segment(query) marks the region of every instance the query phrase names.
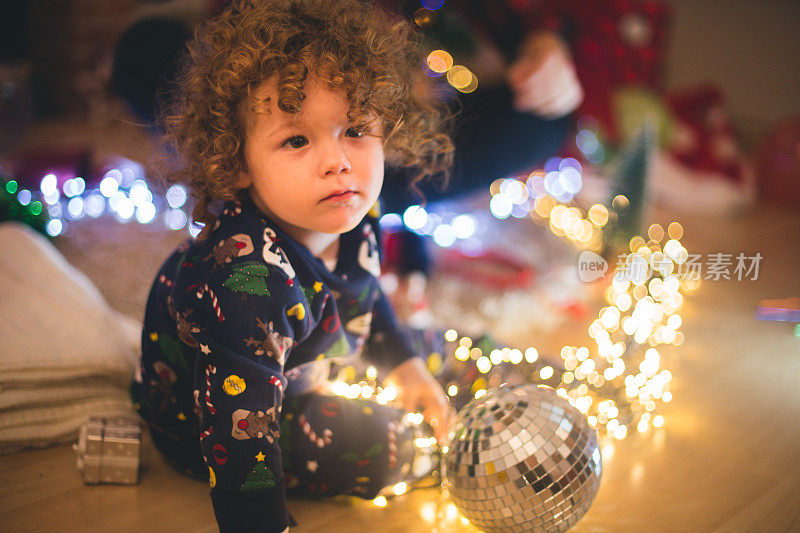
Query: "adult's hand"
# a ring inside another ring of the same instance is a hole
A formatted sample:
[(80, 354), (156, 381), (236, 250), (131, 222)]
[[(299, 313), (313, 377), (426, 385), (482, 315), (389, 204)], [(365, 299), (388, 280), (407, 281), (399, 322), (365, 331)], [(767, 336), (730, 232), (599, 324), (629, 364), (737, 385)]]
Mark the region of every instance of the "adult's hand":
[(575, 67), (568, 48), (558, 35), (548, 31), (531, 34), (520, 47), (519, 55), (509, 67), (506, 74), (507, 80), (514, 94), (513, 106), (519, 111), (533, 113), (543, 117), (553, 119), (562, 117), (577, 109), (583, 100), (584, 93), (575, 71)]

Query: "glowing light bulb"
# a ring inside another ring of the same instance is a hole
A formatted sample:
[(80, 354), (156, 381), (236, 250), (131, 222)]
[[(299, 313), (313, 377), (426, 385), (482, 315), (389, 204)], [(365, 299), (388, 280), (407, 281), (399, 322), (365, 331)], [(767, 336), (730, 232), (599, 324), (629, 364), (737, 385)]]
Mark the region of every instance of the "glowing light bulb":
[(43, 177), (40, 183), (40, 189), (41, 193), (45, 196), (49, 196), (58, 191), (57, 184), (57, 177), (53, 174), (48, 174)]
[(490, 202), (490, 211), (495, 218), (501, 219), (505, 219), (509, 217), (513, 208), (513, 204), (507, 196), (502, 194), (498, 194), (493, 196)]
[(174, 184), (166, 191), (165, 198), (169, 206), (174, 209), (180, 208), (186, 203), (188, 196), (185, 188), (179, 184)]
[(49, 220), (45, 227), (47, 234), (54, 237), (62, 233), (63, 229), (63, 222), (59, 219), (56, 218)]
[(424, 208), (415, 204), (406, 209), (403, 215), (403, 221), (406, 226), (407, 227), (412, 230), (419, 230), (424, 226), (428, 220), (428, 215)]
[(448, 224), (442, 224), (437, 226), (433, 234), (433, 238), (437, 245), (446, 248), (452, 246), (455, 242), (457, 237), (452, 227)]
[(392, 491), (395, 495), (401, 495), (407, 492), (407, 483), (405, 482), (399, 482), (393, 486)]
[(31, 202), (32, 198), (32, 193), (26, 189), (21, 189), (17, 195), (17, 200), (21, 205), (26, 206)]
[(372, 502), (375, 506), (383, 508), (387, 506), (387, 499), (383, 496), (378, 496), (372, 500)]
[(458, 360), (463, 361), (469, 360), (470, 355), (470, 351), (468, 347), (460, 346), (455, 350), (454, 355)]
[(455, 217), (452, 222), (452, 228), (455, 235), (458, 239), (468, 239), (474, 235), (476, 228), (476, 222), (474, 216), (463, 214)]
[(146, 202), (141, 204), (136, 207), (136, 218), (139, 223), (144, 224), (150, 223), (154, 219), (156, 215), (156, 209), (154, 204), (150, 202)]
[(84, 215), (84, 202), (82, 198), (78, 197), (74, 197), (70, 199), (67, 205), (67, 217), (73, 220), (80, 218)]

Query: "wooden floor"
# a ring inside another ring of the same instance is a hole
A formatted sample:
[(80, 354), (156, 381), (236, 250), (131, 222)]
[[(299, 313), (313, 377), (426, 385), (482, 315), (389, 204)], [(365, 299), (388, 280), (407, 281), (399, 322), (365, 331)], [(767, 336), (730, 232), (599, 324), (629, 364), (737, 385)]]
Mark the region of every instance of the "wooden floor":
[[(673, 401), (665, 408), (666, 426), (648, 435), (631, 434), (626, 440), (603, 444), (604, 469), (601, 488), (591, 509), (573, 530), (577, 532), (594, 531), (800, 531), (800, 339), (794, 336), (792, 324), (755, 321), (754, 310), (760, 299), (800, 296), (800, 212), (763, 207), (730, 221), (654, 211), (648, 217), (655, 222), (681, 221), (685, 230), (684, 244), (691, 253), (762, 253), (758, 281), (707, 281), (687, 301), (683, 310), (685, 344), (663, 363), (673, 371)], [(77, 470), (69, 445), (0, 456), (0, 531), (21, 532), (83, 531), (184, 532), (216, 531), (206, 484), (186, 478), (169, 468), (146, 440), (139, 486), (84, 486)], [(472, 526), (462, 524), (437, 489), (419, 489), (394, 499), (385, 509), (351, 497), (322, 501), (290, 500), (290, 508), (300, 525), (292, 531), (358, 532), (363, 531), (476, 531)]]

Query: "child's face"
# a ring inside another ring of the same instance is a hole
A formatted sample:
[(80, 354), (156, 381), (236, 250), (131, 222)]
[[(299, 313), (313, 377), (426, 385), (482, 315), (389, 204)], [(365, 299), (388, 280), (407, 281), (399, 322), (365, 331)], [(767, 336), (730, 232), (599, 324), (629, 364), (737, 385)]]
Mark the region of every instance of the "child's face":
[(384, 169), (383, 133), (378, 119), (365, 131), (357, 131), (348, 120), (349, 105), (343, 93), (333, 92), (313, 77), (309, 77), (304, 89), (306, 96), (299, 114), (293, 115), (282, 112), (277, 106), (278, 95), (273, 79), (266, 82), (255, 92), (258, 99), (271, 98), (264, 106), (270, 111), (251, 112), (248, 122), (244, 152), (246, 171), (242, 174), (243, 186), (249, 187), (253, 202), (294, 238), (305, 244), (318, 233), (341, 234), (355, 227), (377, 200), (382, 186)]

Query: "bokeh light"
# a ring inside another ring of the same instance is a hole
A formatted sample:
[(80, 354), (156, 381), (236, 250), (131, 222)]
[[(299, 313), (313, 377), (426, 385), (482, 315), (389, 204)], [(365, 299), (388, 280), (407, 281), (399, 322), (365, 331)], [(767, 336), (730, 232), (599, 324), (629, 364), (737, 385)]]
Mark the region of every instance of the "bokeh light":
[(174, 209), (180, 208), (186, 203), (188, 196), (185, 187), (179, 184), (174, 184), (166, 191), (165, 198), (169, 206)]
[(89, 217), (96, 218), (103, 214), (106, 204), (106, 199), (102, 194), (95, 192), (88, 195), (84, 203), (84, 209)]
[(419, 230), (424, 226), (428, 220), (428, 215), (424, 208), (418, 205), (413, 205), (406, 209), (403, 215), (403, 221), (406, 227), (412, 230)]
[(443, 50), (434, 50), (426, 57), (426, 64), (430, 70), (438, 75), (443, 74), (448, 71), (453, 67), (453, 58), (449, 53)]
[(441, 8), (445, 0), (421, 0), (421, 5), (426, 9), (435, 11)]
[(26, 189), (21, 189), (17, 195), (17, 200), (21, 205), (26, 206), (30, 203), (32, 199), (32, 192)]
[(62, 233), (63, 229), (63, 224), (60, 219), (54, 218), (49, 221), (46, 225), (45, 229), (48, 235), (52, 237), (57, 236)]
[(182, 210), (178, 209), (168, 209), (164, 214), (164, 221), (167, 227), (173, 230), (179, 230), (183, 228), (186, 224), (188, 220), (187, 216)]
[(42, 193), (45, 197), (50, 196), (54, 193), (58, 191), (58, 184), (56, 175), (51, 173), (43, 177), (40, 183), (40, 189)]

